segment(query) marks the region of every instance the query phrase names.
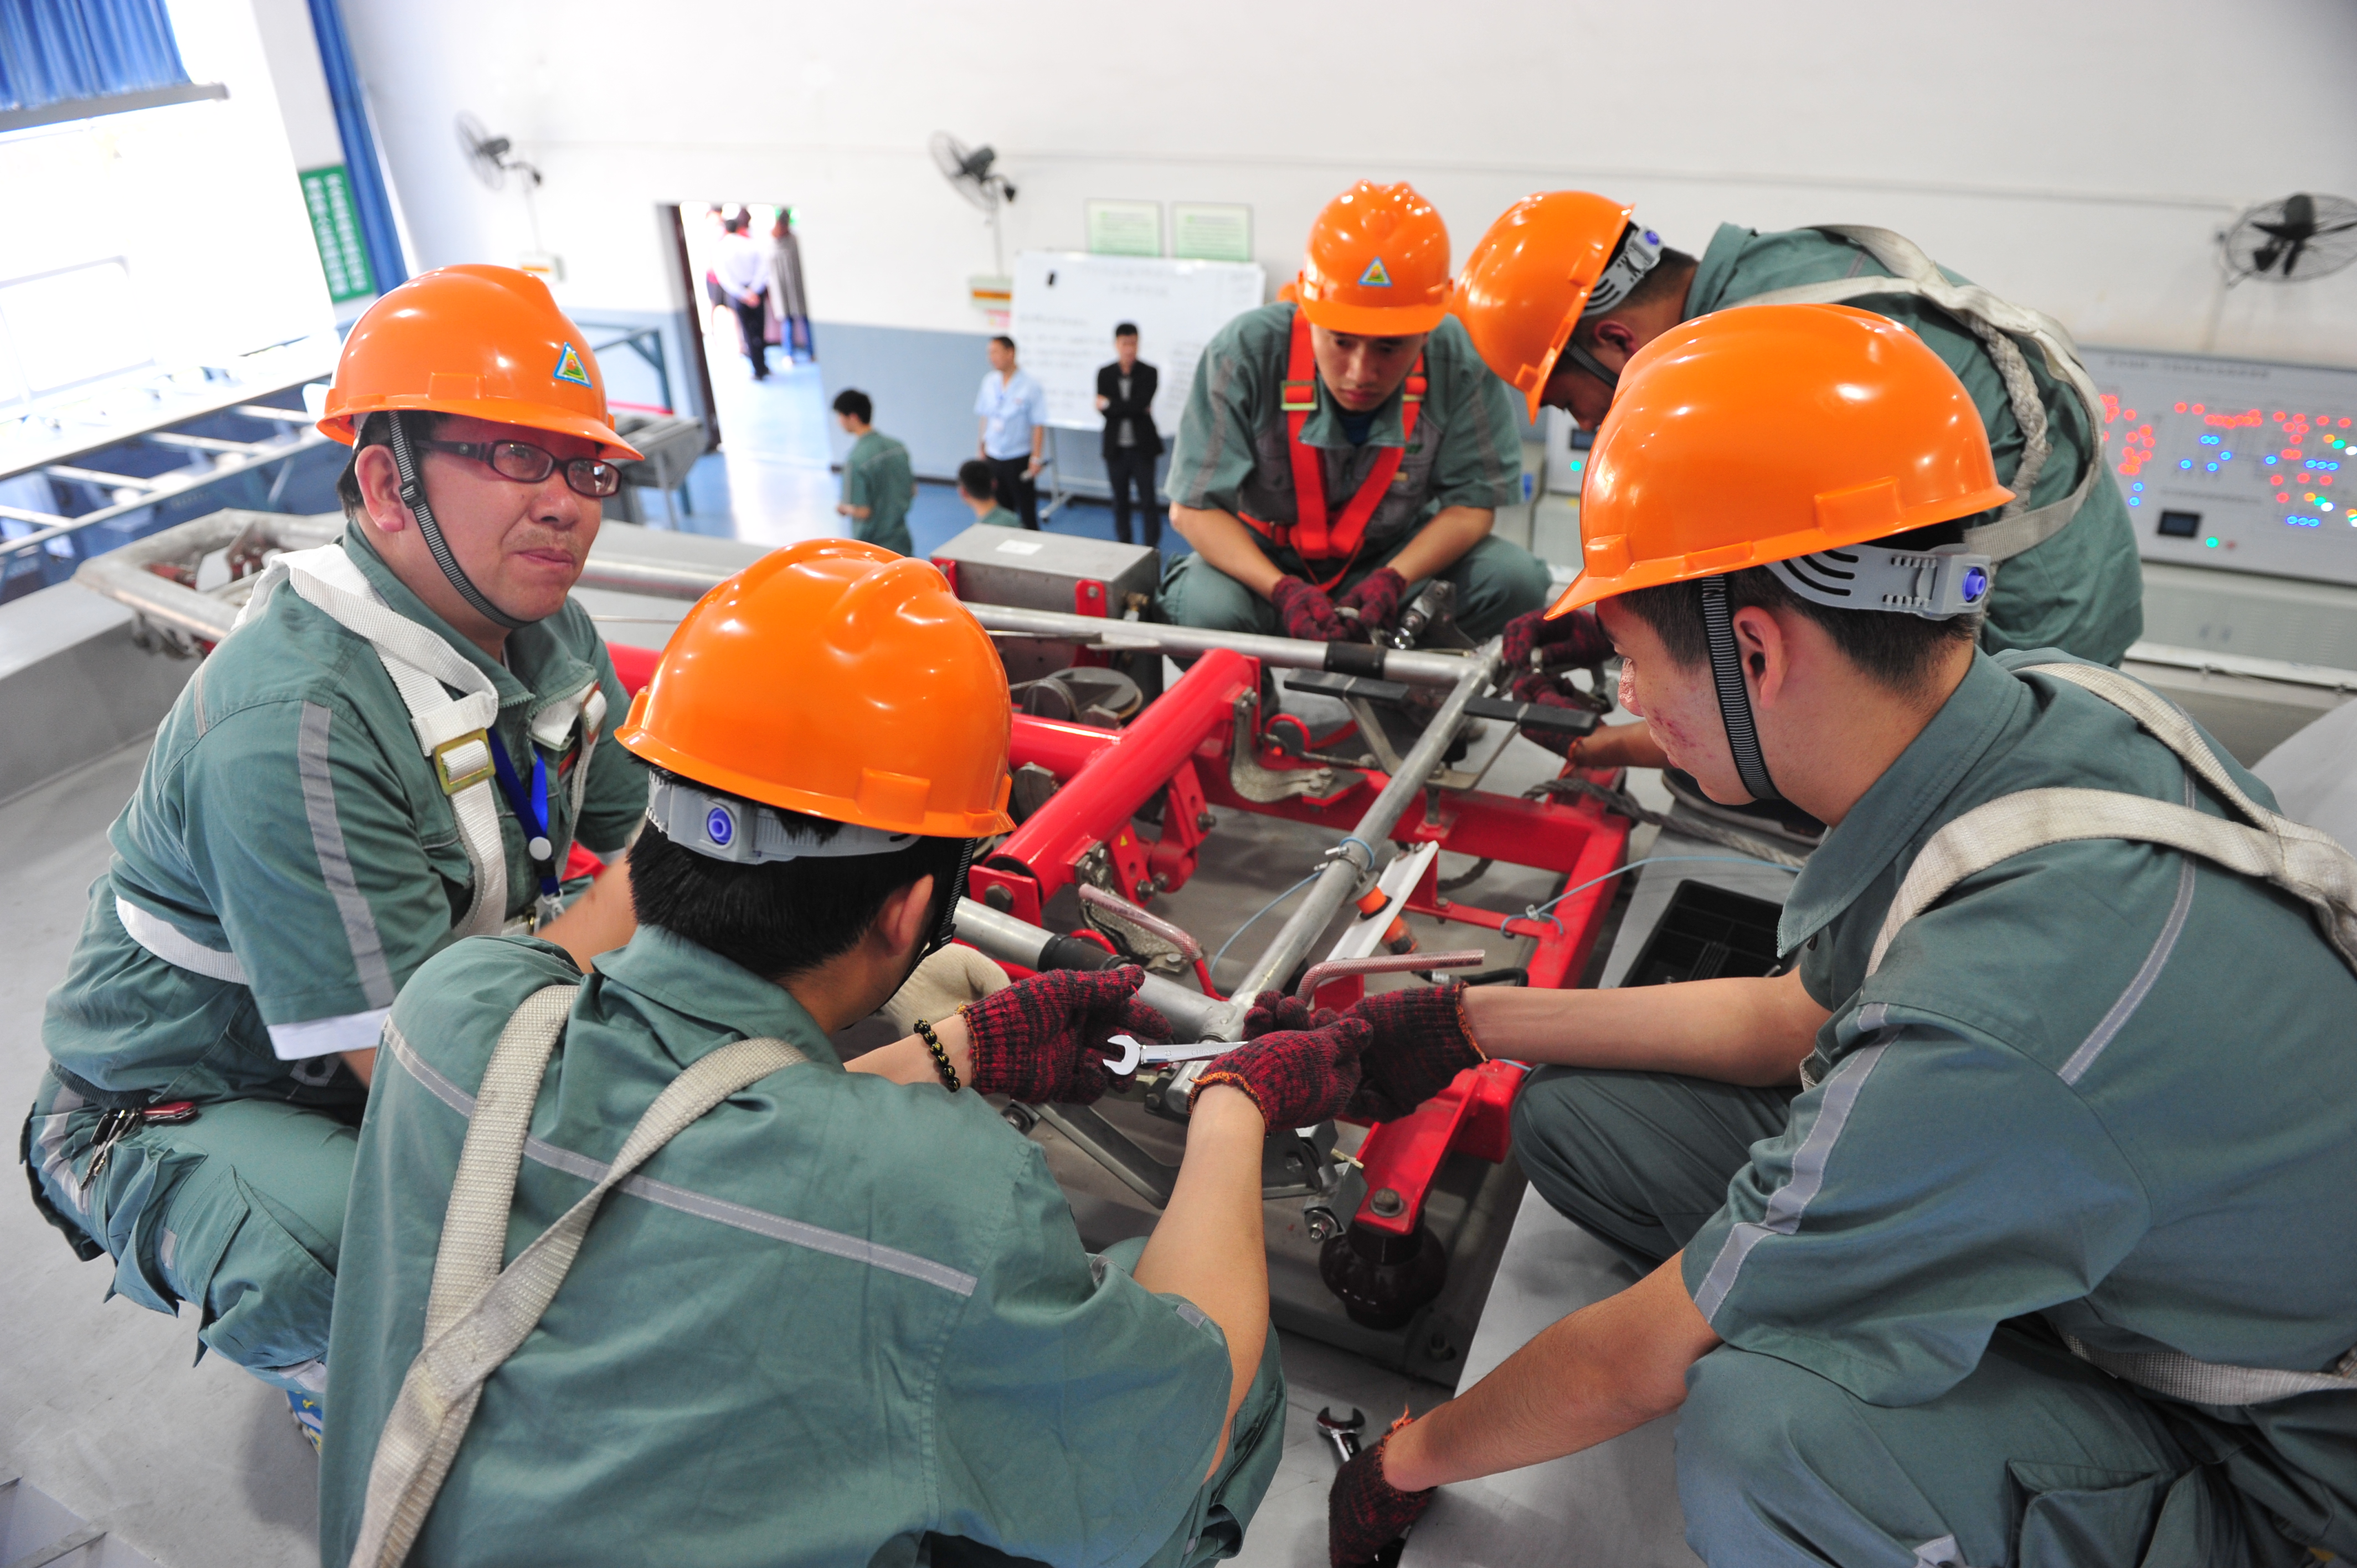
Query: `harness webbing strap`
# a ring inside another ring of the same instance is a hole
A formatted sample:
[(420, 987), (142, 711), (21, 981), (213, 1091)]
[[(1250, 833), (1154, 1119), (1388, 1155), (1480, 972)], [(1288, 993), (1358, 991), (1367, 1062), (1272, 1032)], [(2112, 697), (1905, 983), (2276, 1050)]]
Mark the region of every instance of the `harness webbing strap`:
[(372, 1458), (361, 1530), (350, 1563), (356, 1568), (398, 1568), (421, 1531), (467, 1432), (485, 1382), (531, 1336), (563, 1283), (604, 1198), (671, 1140), (730, 1095), (767, 1076), (807, 1060), (794, 1046), (774, 1038), (742, 1039), (717, 1048), (684, 1069), (657, 1096), (591, 1190), (501, 1269), (514, 1191), (531, 1118), (550, 1055), (565, 1026), (576, 987), (561, 983), (534, 993), (510, 1021), (486, 1069), (454, 1179), (430, 1290), (423, 1347), (409, 1367)]
[[(2265, 880), (2308, 902), (2328, 942), (2352, 971), (2357, 971), (2357, 860), (2329, 835), (2260, 806), (2236, 783), (2184, 714), (2132, 679), (2108, 668), (2058, 662), (2018, 666), (2074, 684), (2126, 712), (2222, 798), (2249, 825), (2216, 818), (2176, 803), (2114, 791), (2057, 788), (2019, 791), (1983, 804), (1943, 826), (1917, 854), (1892, 901), (1871, 950), (1867, 974), (1873, 975), (1902, 926), (1965, 879), (2016, 855), (2052, 843), (2105, 837), (2154, 843), (2206, 858), (2238, 874)], [(2357, 1348), (2324, 1374), (2209, 1363), (2175, 1352), (2118, 1352), (2093, 1348), (2065, 1337), (2073, 1354), (2126, 1380), (2173, 1398), (2219, 1406), (2260, 1404), (2308, 1392), (2357, 1391)]]
[[(2024, 436), (2024, 455), (2007, 486), (2017, 493), (1995, 522), (1964, 531), (1966, 548), (1999, 562), (2022, 553), (2060, 532), (2078, 512), (2104, 467), (2102, 400), (2066, 328), (2050, 317), (2004, 300), (1977, 285), (1952, 284), (1919, 245), (1887, 229), (1860, 225), (1819, 225), (1819, 231), (1857, 244), (1892, 275), (1886, 277), (1856, 276), (1790, 287), (1728, 303), (1727, 307), (1794, 303), (1839, 303), (1876, 295), (1908, 295), (1926, 299), (1965, 323), (1981, 340), (2004, 381), (2009, 403)], [(2029, 499), (2050, 452), (2050, 418), (2015, 337), (2035, 343), (2050, 373), (2066, 385), (2084, 408), (2090, 447), (2079, 483), (2066, 497), (2045, 507), (2029, 510)]]
[(1781, 800), (1765, 762), (1749, 698), (1742, 660), (1734, 639), (1725, 576), (1700, 579), (1703, 618), (1709, 649), (1714, 685), (1731, 756), (1746, 790), (1757, 801)]
[(1346, 574), (1363, 546), (1367, 525), (1395, 477), (1416, 426), (1427, 384), (1421, 353), (1402, 391), (1402, 445), (1379, 448), (1372, 468), (1338, 518), (1329, 522), (1322, 450), (1302, 441), (1303, 431), (1317, 404), (1315, 364), (1308, 319), (1297, 308), (1293, 317), (1281, 405), (1286, 422), (1288, 453), (1293, 475), (1297, 521), (1290, 524), (1270, 522), (1239, 513), (1243, 521), (1280, 548), (1290, 548), (1307, 563), (1342, 562), (1342, 566), (1320, 588), (1329, 589)]

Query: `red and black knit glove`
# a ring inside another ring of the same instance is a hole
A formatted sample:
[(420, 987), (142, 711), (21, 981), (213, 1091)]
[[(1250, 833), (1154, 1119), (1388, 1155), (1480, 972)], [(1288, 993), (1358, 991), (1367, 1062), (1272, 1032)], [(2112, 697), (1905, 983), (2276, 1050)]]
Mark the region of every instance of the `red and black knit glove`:
[(1336, 1009), (1313, 1007), (1308, 1001), (1280, 991), (1263, 991), (1245, 1015), (1243, 1036), (1248, 1042), (1274, 1031), (1312, 1030), (1329, 1026), (1341, 1015)]
[(972, 1087), (981, 1093), (1004, 1093), (1025, 1102), (1085, 1104), (1099, 1099), (1111, 1082), (1103, 1058), (1119, 1053), (1107, 1041), (1112, 1033), (1126, 1033), (1145, 1041), (1168, 1042), (1172, 1029), (1161, 1014), (1135, 997), (1146, 972), (1137, 965), (1098, 971), (1047, 970), (961, 1009), (968, 1031)]
[(1335, 601), (1337, 608), (1348, 607), (1356, 608), (1358, 627), (1361, 633), (1388, 629), (1395, 623), (1408, 583), (1394, 570), (1383, 566), (1349, 589)]
[(1462, 983), (1399, 990), (1365, 997), (1344, 1015), (1365, 1022), (1372, 1033), (1361, 1061), (1361, 1086), (1346, 1112), (1354, 1119), (1376, 1122), (1404, 1117), (1447, 1087), (1461, 1071), (1489, 1059), (1474, 1040), (1464, 1016)]
[(1365, 1024), (1344, 1015), (1323, 1028), (1268, 1032), (1213, 1059), (1197, 1081), (1196, 1091), (1222, 1082), (1241, 1089), (1254, 1101), (1270, 1130), (1309, 1126), (1333, 1117), (1350, 1102), (1360, 1086), (1360, 1058), (1372, 1032)]
[[(1598, 620), (1593, 607), (1586, 607), (1550, 622), (1543, 610), (1529, 612), (1509, 622), (1502, 636), (1502, 667), (1510, 677), (1510, 689), (1516, 701), (1540, 706), (1585, 710), (1587, 705), (1568, 694), (1556, 672), (1577, 667), (1598, 668), (1615, 652), (1611, 643)], [(1576, 736), (1556, 731), (1526, 728), (1522, 732), (1527, 739), (1558, 755), (1566, 755)]]
[(1353, 1457), (1340, 1468), (1331, 1487), (1329, 1501), (1330, 1568), (1361, 1568), (1374, 1562), (1379, 1552), (1415, 1524), (1429, 1507), (1437, 1488), (1406, 1492), (1393, 1486), (1383, 1477), (1382, 1455), (1391, 1435), (1409, 1423), (1405, 1414), (1376, 1444)]
[(1331, 601), (1324, 592), (1301, 578), (1289, 576), (1282, 578), (1271, 589), (1270, 599), (1279, 615), (1286, 637), (1299, 639), (1329, 642), (1348, 640), (1352, 633), (1336, 614)]

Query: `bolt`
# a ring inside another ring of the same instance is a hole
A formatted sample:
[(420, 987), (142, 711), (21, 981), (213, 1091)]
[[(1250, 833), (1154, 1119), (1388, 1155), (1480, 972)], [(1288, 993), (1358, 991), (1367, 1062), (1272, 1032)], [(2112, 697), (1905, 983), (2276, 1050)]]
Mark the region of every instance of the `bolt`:
[(1217, 819), (1211, 811), (1205, 810), (1196, 816), (1196, 825), (1200, 831), (1206, 832), (1212, 831), (1217, 826)]
[(1156, 890), (1155, 884), (1150, 878), (1141, 877), (1134, 884), (1133, 892), (1136, 900), (1141, 903), (1150, 898)]
[(1405, 1206), (1401, 1195), (1392, 1187), (1376, 1189), (1370, 1198), (1370, 1207), (1376, 1215), (1385, 1218), (1394, 1218), (1404, 1212)]
[(1010, 891), (1003, 885), (993, 884), (985, 890), (983, 901), (988, 908), (1000, 912), (1011, 911), (1014, 901)]
[(1321, 1243), (1340, 1233), (1342, 1227), (1340, 1220), (1330, 1208), (1321, 1206), (1314, 1206), (1306, 1209), (1303, 1217), (1308, 1236), (1311, 1241)]
[(1453, 1359), (1456, 1352), (1446, 1333), (1436, 1330), (1428, 1337), (1425, 1347), (1426, 1354), (1429, 1359), (1439, 1361)]
[(1288, 1173), (1298, 1175), (1303, 1167), (1302, 1160), (1297, 1153), (1289, 1153), (1284, 1158), (1284, 1166)]

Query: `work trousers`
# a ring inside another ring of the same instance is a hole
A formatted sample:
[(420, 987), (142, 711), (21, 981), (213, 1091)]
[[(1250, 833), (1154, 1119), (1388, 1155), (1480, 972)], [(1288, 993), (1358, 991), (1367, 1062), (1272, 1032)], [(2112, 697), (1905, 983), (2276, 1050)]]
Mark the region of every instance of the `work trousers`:
[[(1477, 642), (1495, 635), (1514, 617), (1544, 607), (1551, 598), (1552, 584), (1547, 566), (1523, 549), (1494, 535), (1485, 537), (1437, 575), (1457, 585), (1456, 623)], [(1163, 612), (1172, 624), (1208, 629), (1283, 636), (1282, 623), (1273, 605), (1192, 553), (1175, 561), (1164, 575), (1161, 592)], [(1386, 564), (1414, 537), (1412, 533), (1380, 548), (1370, 548), (1329, 593), (1339, 594)], [(1328, 563), (1316, 572), (1294, 552), (1263, 543), (1264, 553), (1280, 571), (1322, 583), (1334, 568)], [(1402, 602), (1404, 608), (1425, 585), (1421, 581), (1411, 584)]]
[(1142, 515), (1144, 544), (1158, 549), (1163, 517), (1156, 499), (1157, 456), (1142, 448), (1116, 448), (1103, 458), (1110, 487), (1115, 537), (1120, 543), (1133, 543), (1131, 520), (1133, 504)]
[(203, 1103), (192, 1122), (145, 1126), (117, 1142), (95, 1180), (91, 1174), (102, 1111), (45, 1072), (23, 1134), (22, 1151), (39, 1193), (59, 1219), (113, 1260), (113, 1291), (155, 1311), (176, 1316), (182, 1301), (198, 1305), (198, 1341), (274, 1386), (323, 1399), (334, 1279), (358, 1137), (359, 1104), (343, 1116), (273, 1101), (236, 1100)]
[(1035, 531), (1039, 529), (1037, 485), (1026, 473), (1030, 459), (1027, 456), (1011, 458), (985, 457), (994, 474), (996, 498), (999, 504), (1018, 514), (1025, 529)]
[[(1285, 1444), (1286, 1391), (1277, 1333), (1271, 1326), (1255, 1376), (1230, 1424), (1228, 1444), (1218, 1467), (1202, 1486), (1188, 1520), (1142, 1564), (1142, 1568), (1204, 1568), (1239, 1552), (1248, 1526), (1274, 1478)], [(930, 1537), (930, 1561), (934, 1568), (1027, 1568), (1036, 1560), (1017, 1559), (961, 1538)], [(1105, 1250), (1104, 1256), (1132, 1273), (1146, 1246), (1146, 1238), (1133, 1238)]]
[(745, 349), (756, 380), (765, 380), (769, 372), (766, 360), (766, 336), (768, 322), (766, 295), (757, 295), (754, 303), (748, 305), (738, 296), (731, 295), (728, 301), (737, 317), (744, 338)]
[[(1825, 1377), (1789, 1361), (1722, 1344), (1691, 1368), (1676, 1439), (1678, 1481), (1688, 1543), (1706, 1563), (1752, 1568), (1828, 1563), (1857, 1568), (2289, 1568), (2311, 1559), (2224, 1477), (2220, 1428), (2190, 1408), (2147, 1399), (2070, 1355), (2040, 1318), (2026, 1317), (1999, 1326), (1975, 1370), (1943, 1395), (1905, 1408), (1871, 1405)], [(1792, 1090), (1743, 1089), (1663, 1074), (1544, 1067), (1530, 1075), (1512, 1112), (1514, 1152), (1534, 1187), (1560, 1211), (1646, 1272), (1683, 1248), (1717, 1208), (1753, 1143), (1784, 1130)]]

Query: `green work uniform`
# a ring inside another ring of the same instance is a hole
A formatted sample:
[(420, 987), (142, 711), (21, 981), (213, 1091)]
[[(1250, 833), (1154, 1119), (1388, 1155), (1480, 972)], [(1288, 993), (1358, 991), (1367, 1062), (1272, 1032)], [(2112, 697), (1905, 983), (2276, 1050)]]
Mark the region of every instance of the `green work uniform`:
[(845, 461), (844, 500), (847, 505), (869, 508), (867, 516), (854, 520), (854, 537), (906, 555), (913, 553), (913, 544), (907, 524), (915, 485), (908, 450), (903, 443), (871, 429), (858, 436)]
[[(2126, 502), (2107, 472), (2097, 477), (2074, 518), (2053, 537), (1997, 564), (1980, 642), (1990, 652), (2050, 648), (2115, 666), (2142, 631), (2140, 561)], [(1891, 275), (1872, 255), (1848, 241), (1813, 229), (1766, 233), (1722, 223), (1702, 257), (1688, 291), (1684, 316), (1689, 319), (1772, 291), (1837, 279)], [(2009, 480), (2024, 452), (2024, 438), (1996, 366), (1969, 325), (1923, 297), (1896, 294), (1866, 295), (1848, 303), (1899, 321), (1920, 336), (1964, 381), (1985, 420), (2000, 480)], [(2029, 497), (2031, 508), (2060, 501), (2080, 483), (2090, 462), (2103, 464), (2102, 432), (2092, 430), (2077, 396), (2048, 371), (2039, 351), (2030, 348), (2024, 356), (2048, 416), (2051, 452)], [(1960, 274), (1942, 269), (1950, 282), (1968, 283)], [(1990, 515), (1964, 520), (1969, 525), (1994, 520)]]
[[(115, 1292), (163, 1313), (196, 1302), (200, 1341), (271, 1381), (317, 1391), (353, 1145), (366, 1090), (336, 1053), (371, 1047), (393, 996), (468, 911), (472, 874), (452, 809), (397, 690), (370, 642), (285, 586), (199, 665), (160, 728), (136, 791), (111, 829), (111, 867), (97, 880), (67, 975), (48, 998), (42, 1038), (54, 1065), (42, 1081), (22, 1145), (51, 1217), (85, 1257), (113, 1256)], [(574, 841), (608, 853), (625, 844), (645, 806), (643, 767), (609, 739), (627, 703), (590, 617), (576, 603), (510, 636), (502, 665), (445, 624), (355, 535), (342, 548), (393, 613), (434, 633), (484, 672), (497, 689), (501, 741), (529, 779), (534, 719), (579, 702), (593, 682), (606, 697), (605, 739), (594, 746), (576, 822), (571, 800), (579, 730), (541, 746), (556, 865)], [(105, 1107), (195, 1101), (193, 1122), (146, 1124), (114, 1145), (93, 1182), (90, 1173)], [(540, 886), (520, 824), (501, 810), (510, 917), (532, 909)]]
[[(1297, 520), (1288, 423), (1282, 406), (1294, 306), (1281, 302), (1247, 312), (1222, 327), (1202, 351), (1174, 444), (1167, 488), (1173, 505), (1290, 525)], [(1423, 352), (1426, 392), (1393, 481), (1368, 520), (1362, 548), (1328, 591), (1338, 594), (1385, 565), (1436, 513), (1450, 506), (1496, 510), (1522, 499), (1521, 424), (1510, 390), (1487, 369), (1456, 318), (1447, 316), (1426, 338)], [(1527, 552), (1491, 533), (1437, 575), (1457, 585), (1457, 621), (1476, 639), (1494, 635), (1512, 617), (1544, 606), (1552, 591), (1548, 568)], [(1403, 447), (1403, 399), (1398, 393), (1374, 412), (1362, 443), (1351, 442), (1340, 407), (1318, 378), (1315, 408), (1305, 421), (1300, 440), (1320, 451), (1329, 523), (1339, 519), (1384, 449)], [(1281, 622), (1271, 604), (1191, 553), (1174, 562), (1162, 583), (1163, 611), (1177, 625), (1261, 634), (1281, 633)], [(1324, 585), (1343, 563), (1308, 561), (1263, 537), (1259, 547), (1280, 571)]]
[[(1903, 926), (1870, 979), (1867, 958), (1901, 878), (1934, 832), (1975, 806), (2023, 789), (2103, 789), (2228, 814), (2172, 754), (2110, 704), (2010, 655), (1979, 657), (1938, 714), (1827, 836), (1795, 881), (1779, 932), (1811, 996), (1830, 1010), (1799, 1091), (1739, 1090), (1667, 1075), (1548, 1069), (1533, 1075), (1515, 1110), (1516, 1155), (1551, 1202), (1643, 1264), (1679, 1250), (1685, 1288), (1724, 1343), (1692, 1369), (1677, 1445), (1689, 1541), (1710, 1562), (2027, 1565), (2304, 1563), (2303, 1544), (2357, 1551), (2357, 1393), (2324, 1391), (2245, 1407), (2197, 1406), (2144, 1391), (2072, 1356), (2063, 1335), (2103, 1353), (2172, 1351), (2225, 1365), (2320, 1370), (2357, 1344), (2356, 1058), (2349, 1048), (2357, 983), (2291, 894), (2166, 847), (2110, 838), (2053, 843), (1997, 863)], [(2266, 788), (2227, 760), (2241, 788), (2271, 805)]]
[(976, 525), (988, 525), (1019, 529), (1022, 525), (1020, 518), (1012, 510), (1003, 506), (994, 505), (990, 510), (976, 517)]
[[(1230, 1429), (1231, 1362), (1221, 1329), (1188, 1301), (1139, 1287), (1119, 1258), (1089, 1256), (1039, 1150), (979, 1096), (845, 1072), (823, 1032), (785, 990), (664, 929), (647, 926), (581, 985), (534, 1106), (510, 1223), (510, 1259), (585, 1194), (657, 1094), (689, 1065), (736, 1038), (776, 1036), (809, 1058), (754, 1083), (684, 1130), (606, 1201), (538, 1328), (490, 1379), (411, 1561), (574, 1564), (647, 1552), (704, 1565), (913, 1563), (1032, 1559), (1059, 1563), (1202, 1563), (1233, 1553), (1282, 1449), (1284, 1386), (1273, 1350)], [(395, 1004), (355, 1174), (338, 1308), (321, 1486), (322, 1561), (341, 1565), (357, 1538), (377, 1438), (416, 1352), (450, 1189), (477, 1090), (501, 1029), (530, 994), (580, 977), (562, 951), (528, 938), (461, 942), (427, 967)], [(1206, 1484), (1224, 1428), (1230, 1447)]]

